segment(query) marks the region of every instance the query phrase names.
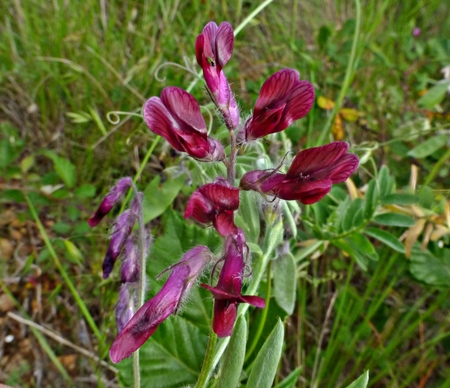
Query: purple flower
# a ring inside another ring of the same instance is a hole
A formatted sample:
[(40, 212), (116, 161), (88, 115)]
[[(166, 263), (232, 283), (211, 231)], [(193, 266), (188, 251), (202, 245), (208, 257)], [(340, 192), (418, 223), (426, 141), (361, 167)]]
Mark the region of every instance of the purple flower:
[(139, 251), (135, 243), (133, 236), (129, 236), (125, 244), (123, 256), (123, 261), (121, 271), (121, 286), (118, 301), (116, 308), (116, 323), (119, 334), (134, 314), (134, 303), (136, 288), (138, 284), (140, 268), (139, 261)]
[(239, 205), (239, 189), (234, 187), (230, 187), (229, 183), (223, 178), (218, 178), (215, 182), (202, 186), (193, 193), (188, 202), (184, 216), (186, 218), (192, 217), (199, 222), (207, 224), (212, 223), (216, 229), (223, 237), (237, 232), (237, 228), (234, 223), (234, 211), (238, 209)]
[(418, 37), (420, 35), (421, 31), (421, 29), (417, 27), (415, 29), (414, 27), (413, 34), (414, 37)]
[(185, 297), (196, 280), (203, 270), (210, 262), (214, 256), (206, 246), (197, 246), (186, 253), (182, 258), (179, 263), (169, 268), (172, 272), (165, 284), (157, 294), (140, 308), (123, 329), (113, 343), (110, 350), (110, 358), (114, 364), (129, 356), (147, 341), (148, 338), (155, 332), (157, 328), (168, 316), (177, 311)]
[(263, 84), (255, 105), (252, 116), (246, 122), (244, 127), (238, 136), (239, 142), (250, 141), (263, 137), (269, 134), (282, 131), (288, 127), (292, 122), (305, 116), (311, 108), (314, 101), (314, 89), (311, 83), (307, 81), (300, 81), (300, 75), (295, 69), (283, 69), (270, 76)]
[(94, 215), (88, 219), (88, 223), (91, 228), (95, 227), (111, 210), (114, 206), (119, 200), (122, 195), (132, 186), (132, 178), (126, 177), (119, 180), (116, 184), (104, 198), (101, 203), (99, 207)]
[(240, 182), (240, 187), (244, 190), (254, 190), (263, 194), (272, 195), (285, 200), (298, 200), (305, 204), (311, 204), (317, 202), (331, 190), (332, 184), (343, 182), (353, 173), (358, 166), (359, 161), (357, 156), (347, 152), (348, 148), (348, 144), (344, 142), (334, 142), (324, 146), (307, 149), (301, 152), (295, 157), (291, 166), (286, 174), (279, 173), (275, 170), (269, 172), (260, 170), (250, 171), (243, 176)]
[(202, 69), (205, 80), (212, 99), (222, 114), (229, 129), (233, 129), (237, 127), (239, 123), (239, 113), (236, 102), (226, 78), (222, 70), (225, 65), (229, 60), (232, 54), (234, 43), (234, 36), (232, 26), (226, 22), (221, 23), (219, 27), (214, 22), (210, 22), (204, 28), (202, 33), (198, 36), (195, 44), (196, 58), (199, 65)]
[(120, 254), (125, 244), (131, 233), (134, 224), (136, 220), (136, 217), (132, 210), (127, 210), (120, 214), (115, 223), (111, 237), (110, 243), (102, 265), (103, 271), (103, 279), (108, 278), (114, 266), (115, 262)]
[(116, 322), (118, 334), (120, 334), (123, 330), (123, 329), (130, 320), (134, 314), (134, 289), (132, 294), (130, 292), (130, 288), (135, 288), (133, 285), (125, 283), (121, 285), (119, 295), (118, 302), (116, 308)]
[(165, 138), (176, 150), (188, 153), (191, 156), (202, 161), (219, 161), (224, 159), (225, 155), (224, 149), (220, 142), (207, 136), (207, 128), (198, 103), (192, 95), (185, 91), (177, 87), (165, 87), (161, 94), (161, 98), (155, 97), (150, 98), (145, 104), (143, 108), (143, 116), (148, 126), (152, 132)]
[(213, 330), (220, 337), (231, 336), (237, 314), (237, 308), (239, 303), (248, 303), (260, 308), (265, 308), (265, 300), (256, 296), (249, 296), (241, 295), (242, 283), (242, 279), (244, 275), (244, 267), (245, 265), (244, 258), (247, 254), (248, 249), (243, 231), (239, 229), (237, 235), (229, 235), (225, 241), (224, 252), (224, 262), (217, 285), (214, 287), (204, 284), (200, 286), (211, 291), (215, 300), (214, 307)]

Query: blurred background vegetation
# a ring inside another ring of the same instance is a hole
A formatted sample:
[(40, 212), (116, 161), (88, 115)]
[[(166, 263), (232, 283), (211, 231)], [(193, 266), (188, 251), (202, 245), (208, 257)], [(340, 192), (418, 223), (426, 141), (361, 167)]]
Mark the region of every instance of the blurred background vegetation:
[[(295, 206), (283, 211), (294, 215), (289, 239), (297, 268), (295, 310), (289, 315), (277, 299), (272, 305), (265, 330), (269, 332), (278, 315), (286, 321), (286, 343), (277, 383), (295, 371), (292, 387), (343, 387), (369, 368), (371, 374), (370, 387), (450, 387), (449, 363), (450, 211), (449, 192), (450, 86), (450, 3), (441, 1), (362, 1), (360, 17), (353, 1), (274, 0), (252, 18), (236, 36), (235, 51), (225, 71), (244, 115), (249, 114), (263, 81), (275, 71), (285, 67), (295, 68), (315, 86), (317, 102), (308, 116), (263, 144), (273, 162), (288, 147), (297, 150), (335, 139), (347, 140), (362, 159), (360, 170), (353, 177), (354, 186), (341, 187), (322, 204), (300, 212)], [(0, 3), (0, 273), (2, 292), (0, 296), (0, 382), (23, 387), (78, 386), (118, 386), (117, 369), (98, 360), (109, 362), (107, 350), (115, 335), (114, 312), (120, 277), (101, 281), (101, 265), (107, 242), (108, 229), (90, 230), (85, 221), (114, 182), (122, 176), (136, 177), (140, 188), (161, 201), (158, 209), (146, 215), (156, 239), (152, 259), (171, 255), (149, 269), (152, 275), (179, 259), (179, 254), (201, 241), (217, 248), (220, 243), (213, 233), (179, 219), (191, 191), (210, 176), (172, 151), (162, 140), (157, 143), (139, 116), (143, 102), (169, 84), (191, 89), (202, 105), (208, 102), (194, 57), (194, 40), (208, 21), (229, 21), (236, 29), (261, 3), (241, 0), (235, 2), (199, 0), (119, 1), (7, 0)], [(327, 235), (328, 223), (340, 217), (329, 209), (349, 210), (342, 204), (350, 191), (354, 211), (363, 206), (367, 222), (360, 226), (376, 251), (354, 252), (344, 236), (353, 236), (353, 221), (340, 220), (339, 238)], [(185, 380), (174, 383), (167, 380), (155, 386), (178, 386), (195, 382), (196, 370)], [(206, 334), (208, 325), (192, 312), (185, 315)], [(369, 204), (370, 180), (384, 191), (373, 195), (375, 203)], [(169, 180), (180, 165), (188, 179)], [(155, 342), (168, 340), (169, 322)], [(87, 350), (88, 357), (71, 344)], [(136, 113), (117, 116), (116, 111)], [(198, 290), (200, 300), (208, 298)], [(56, 338), (41, 330), (50, 330)]]

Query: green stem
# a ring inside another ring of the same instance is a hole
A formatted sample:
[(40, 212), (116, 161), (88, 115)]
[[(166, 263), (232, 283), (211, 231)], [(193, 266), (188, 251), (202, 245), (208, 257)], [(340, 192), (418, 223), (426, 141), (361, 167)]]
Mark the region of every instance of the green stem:
[(28, 206), (46, 246), (53, 260), (55, 265), (59, 271), (86, 320), (88, 324), (94, 333), (98, 340), (101, 345), (103, 342), (103, 337), (100, 332), (92, 317), (83, 300), (79, 295), (75, 287), (71, 281), (69, 276), (62, 265), (42, 224), (40, 220), (36, 210), (30, 199), (25, 195)]
[[(141, 163), (139, 168), (134, 178), (133, 179), (133, 183), (136, 184), (142, 173), (144, 168), (152, 154), (156, 146), (161, 138), (160, 136), (156, 136), (152, 144), (148, 150), (144, 158)], [(130, 189), (127, 194), (125, 199), (122, 204), (120, 211), (121, 214), (123, 212), (133, 193), (133, 189)]]
[(441, 169), (443, 165), (450, 157), (450, 147), (442, 156), (434, 166), (431, 171), (428, 175), (425, 181), (422, 186), (422, 188), (426, 186), (434, 179)]
[(319, 138), (316, 144), (321, 146), (330, 130), (332, 124), (336, 115), (341, 108), (344, 98), (353, 79), (356, 70), (355, 67), (356, 54), (359, 41), (360, 30), (361, 22), (361, 9), (360, 0), (355, 0), (356, 12), (356, 24), (352, 46), (351, 52), (343, 84), (338, 97), (335, 103), (334, 107), (325, 124), (323, 128)]
[(267, 280), (267, 284), (266, 305), (262, 312), (257, 331), (247, 352), (246, 351), (245, 360), (246, 361), (249, 359), (256, 347), (263, 331), (268, 314), (271, 295), (271, 273), (272, 261), (270, 261), (267, 270), (267, 274), (266, 278)]
[(204, 388), (209, 380), (210, 375), (214, 368), (213, 364), (214, 360), (214, 351), (216, 346), (217, 340), (217, 336), (211, 327), (210, 333), (209, 337), (205, 356), (201, 371), (195, 388)]

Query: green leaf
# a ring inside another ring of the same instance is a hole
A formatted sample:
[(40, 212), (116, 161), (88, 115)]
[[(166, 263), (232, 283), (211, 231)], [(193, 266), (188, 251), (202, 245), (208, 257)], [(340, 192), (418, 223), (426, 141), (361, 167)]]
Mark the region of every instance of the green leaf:
[(236, 213), (235, 220), (236, 224), (242, 229), (243, 229), (245, 234), (248, 241), (253, 242), (257, 242), (260, 234), (260, 218), (257, 203), (258, 205), (257, 193), (249, 191), (241, 191), (240, 196), (240, 204), (238, 212)]
[(379, 198), (379, 192), (376, 180), (371, 180), (368, 185), (368, 187), (365, 196), (365, 200), (364, 213), (365, 219), (370, 220), (372, 217), (377, 207), (378, 202)]
[(91, 198), (95, 196), (96, 190), (95, 186), (94, 186), (90, 184), (85, 184), (80, 186), (74, 190), (74, 196), (81, 199)]
[(368, 386), (369, 380), (369, 371), (367, 371), (364, 373), (356, 380), (348, 386), (346, 387), (349, 388), (365, 388)]
[(390, 205), (388, 204), (395, 205), (404, 205), (402, 206), (410, 205), (418, 203), (420, 199), (419, 195), (415, 194), (407, 193), (394, 193), (396, 194), (391, 194), (384, 197), (383, 198), (381, 202), (385, 205)]
[(303, 248), (298, 250), (295, 254), (295, 260), (297, 263), (312, 254), (323, 246), (323, 242), (322, 240), (318, 240)]
[(379, 173), (377, 180), (379, 192), (381, 198), (392, 193), (394, 190), (395, 185), (395, 181), (393, 177), (390, 176), (389, 170), (387, 166), (383, 165), (380, 170)]
[(294, 257), (290, 252), (282, 255), (274, 260), (273, 270), (274, 296), (276, 301), (281, 308), (286, 311), (287, 314), (291, 315), (294, 310), (296, 298), (296, 286), (297, 282), (296, 275), (296, 265)]
[[(161, 324), (153, 335), (140, 349), (141, 379), (141, 387), (148, 387), (169, 388), (189, 385), (194, 384), (197, 379), (203, 360), (206, 348), (207, 336), (200, 331), (197, 327), (180, 316), (171, 316)], [(127, 358), (115, 366), (119, 369), (119, 381), (126, 387), (133, 387), (133, 377), (132, 358)]]
[(416, 279), (431, 286), (446, 287), (450, 287), (450, 250), (446, 248), (446, 251), (442, 258), (438, 258), (429, 251), (427, 250), (422, 251), (418, 246), (414, 246), (412, 251), (409, 264), (409, 270)]
[(294, 239), (297, 235), (297, 228), (295, 220), (287, 201), (283, 201), (281, 202), (283, 213), (283, 221), (285, 221), (291, 230), (292, 236)]
[(347, 253), (350, 257), (356, 261), (361, 268), (365, 271), (367, 270), (368, 258), (357, 250), (345, 239), (340, 239), (336, 240), (333, 240), (332, 243), (334, 245), (341, 250)]
[(272, 386), (276, 373), (279, 361), (280, 361), (284, 338), (284, 326), (279, 318), (277, 323), (256, 357), (248, 379), (247, 387), (270, 388)]
[(75, 165), (69, 161), (59, 156), (52, 151), (48, 150), (44, 150), (39, 152), (53, 161), (54, 167), (56, 172), (68, 188), (74, 188), (76, 181), (76, 172)]
[(414, 219), (408, 216), (402, 214), (396, 213), (384, 213), (374, 217), (373, 221), (379, 224), (384, 225), (390, 226), (409, 227), (415, 224), (415, 223)]
[(448, 89), (450, 85), (450, 81), (445, 81), (435, 84), (430, 90), (429, 88), (428, 92), (418, 99), (417, 104), (424, 108), (428, 109), (432, 109), (436, 105), (442, 102)]
[(70, 224), (63, 222), (57, 222), (52, 226), (52, 230), (59, 234), (64, 235), (70, 232), (70, 231), (72, 227)]
[(393, 235), (389, 232), (375, 228), (371, 228), (369, 227), (364, 230), (364, 233), (373, 238), (374, 238), (400, 253), (404, 253), (404, 247), (400, 241)]
[(263, 251), (264, 251), (266, 255), (270, 255), (272, 251), (276, 249), (278, 246), (283, 240), (284, 229), (281, 220), (277, 220), (275, 224), (270, 227), (270, 232), (266, 234), (264, 242), (264, 247)]
[(378, 255), (374, 247), (367, 237), (362, 234), (358, 232), (359, 233), (354, 233), (347, 237), (346, 240), (354, 249), (367, 257), (372, 260), (378, 260)]
[(363, 217), (363, 213), (362, 198), (357, 198), (352, 201), (345, 214), (342, 223), (342, 230), (345, 232), (357, 227), (361, 225), (364, 221)]
[(247, 326), (244, 316), (240, 315), (233, 330), (233, 333), (224, 355), (218, 386), (218, 388), (223, 388), (236, 387), (238, 386), (245, 357), (247, 338)]
[(299, 377), (302, 370), (302, 368), (298, 367), (292, 371), (285, 379), (278, 384), (277, 384), (275, 388), (294, 388), (297, 386), (297, 382)]
[(171, 205), (181, 189), (186, 179), (185, 174), (173, 179), (169, 179), (160, 185), (161, 177), (158, 175), (149, 183), (144, 192), (143, 208), (145, 224), (159, 216)]
[(421, 143), (408, 152), (407, 154), (412, 157), (417, 158), (424, 158), (435, 153), (439, 149), (446, 146), (448, 139), (448, 135), (442, 134), (443, 135), (438, 135), (430, 138)]
[(66, 257), (72, 262), (76, 264), (81, 265), (83, 261), (83, 256), (78, 248), (69, 240), (65, 239), (64, 242), (65, 247), (67, 255)]

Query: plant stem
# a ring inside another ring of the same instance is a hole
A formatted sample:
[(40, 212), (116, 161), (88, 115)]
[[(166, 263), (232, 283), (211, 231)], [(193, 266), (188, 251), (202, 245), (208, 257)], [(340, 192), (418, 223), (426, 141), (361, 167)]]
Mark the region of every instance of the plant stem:
[[(137, 172), (134, 178), (133, 179), (133, 183), (136, 184), (142, 173), (144, 168), (152, 154), (157, 144), (161, 138), (160, 136), (156, 136), (152, 144), (148, 150), (144, 158), (141, 163)], [(130, 199), (133, 192), (132, 188), (131, 190), (129, 190), (125, 199), (122, 204), (120, 211), (120, 213), (122, 213)]]
[[(144, 303), (146, 288), (146, 261), (148, 254), (148, 247), (143, 214), (142, 197), (134, 183), (133, 185), (133, 189), (135, 196), (135, 200), (138, 201), (138, 213), (137, 217), (138, 221), (138, 236), (140, 257), (139, 264), (139, 274), (138, 287), (137, 291), (138, 295), (135, 307), (136, 312), (141, 308)], [(138, 348), (133, 354), (133, 363), (134, 385), (135, 388), (140, 388), (140, 364), (139, 353), (140, 349)]]
[(359, 41), (360, 30), (361, 22), (361, 9), (360, 0), (355, 0), (356, 12), (356, 23), (354, 35), (350, 57), (348, 63), (345, 76), (342, 87), (333, 109), (326, 122), (323, 128), (319, 138), (316, 144), (318, 145), (322, 145), (324, 141), (326, 136), (329, 132), (333, 121), (336, 115), (339, 111), (342, 105), (344, 98), (353, 79), (355, 72), (356, 53)]
[(236, 167), (236, 155), (237, 153), (236, 138), (233, 130), (230, 130), (230, 147), (231, 149), (228, 162), (227, 169), (227, 179), (231, 186), (235, 187), (234, 186)]
[(209, 379), (211, 373), (215, 366), (213, 366), (214, 358), (214, 351), (216, 346), (217, 340), (217, 336), (211, 327), (205, 356), (201, 371), (197, 382), (195, 388), (201, 388), (205, 387)]
[(271, 261), (267, 268), (267, 287), (266, 300), (267, 300), (265, 308), (262, 310), (262, 314), (261, 319), (258, 326), (257, 331), (249, 348), (245, 356), (245, 362), (249, 359), (256, 347), (258, 343), (262, 333), (268, 314), (271, 295)]
[(70, 291), (88, 324), (99, 342), (99, 344), (103, 344), (103, 337), (100, 332), (90, 313), (85, 304), (83, 300), (78, 293), (76, 288), (71, 281), (69, 276), (60, 261), (46, 232), (34, 206), (30, 199), (25, 194), (25, 198), (31, 213), (35, 221), (44, 242), (50, 254), (53, 259), (55, 265), (59, 271)]

